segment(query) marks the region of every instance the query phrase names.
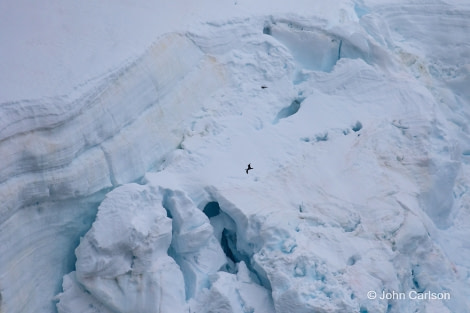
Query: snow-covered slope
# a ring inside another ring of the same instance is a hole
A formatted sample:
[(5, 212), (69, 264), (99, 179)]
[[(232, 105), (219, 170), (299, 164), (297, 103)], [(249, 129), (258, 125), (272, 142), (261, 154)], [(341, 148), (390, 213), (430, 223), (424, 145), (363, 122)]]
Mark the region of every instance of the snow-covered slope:
[[(177, 5), (166, 15), (167, 24), (157, 20), (154, 38), (147, 32), (140, 40), (142, 52), (121, 52), (120, 60), (107, 60), (100, 74), (93, 68), (63, 82), (62, 91), (52, 95), (49, 83), (64, 73), (57, 70), (44, 85), (26, 90), (24, 101), (14, 89), (2, 94), (0, 109), (0, 194), (3, 201), (0, 213), (0, 312), (234, 312), (465, 312), (470, 310), (469, 218), (469, 122), (470, 7), (457, 3), (421, 3), (404, 1), (398, 5), (367, 1), (330, 4), (298, 1), (290, 5), (234, 2), (219, 4), (219, 16), (207, 14), (208, 0), (191, 13), (184, 13), (185, 24), (173, 22)], [(108, 4), (113, 12), (126, 12), (122, 4)], [(450, 299), (411, 299), (432, 294)], [(383, 292), (399, 295), (393, 299), (379, 299)], [(132, 10), (150, 19), (141, 5)], [(3, 87), (16, 82), (1, 76)], [(247, 175), (244, 169), (250, 161), (254, 169)]]

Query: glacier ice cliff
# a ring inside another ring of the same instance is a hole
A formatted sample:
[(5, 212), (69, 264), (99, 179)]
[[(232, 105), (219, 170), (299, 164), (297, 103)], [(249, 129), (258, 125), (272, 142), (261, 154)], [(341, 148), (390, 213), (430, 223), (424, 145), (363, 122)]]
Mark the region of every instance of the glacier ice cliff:
[[(203, 54), (189, 39), (182, 35), (173, 34), (164, 37), (147, 51), (144, 56), (114, 73), (110, 77), (88, 93), (70, 103), (63, 99), (12, 102), (3, 104), (0, 109), (2, 118), (1, 135), (2, 162), (0, 196), (4, 199), (0, 215), (2, 226), (2, 250), (1, 263), (5, 270), (2, 275), (3, 282), (14, 281), (20, 267), (33, 269), (38, 260), (47, 255), (53, 256), (53, 262), (63, 269), (73, 266), (73, 248), (79, 237), (90, 227), (97, 209), (106, 192), (121, 184), (133, 181), (143, 176), (146, 171), (159, 164), (166, 153), (176, 148), (183, 139), (183, 125), (200, 106), (207, 93), (223, 85), (225, 79), (222, 67), (212, 58)], [(35, 307), (42, 292), (47, 292), (47, 297), (60, 286), (54, 276), (52, 268), (35, 271), (30, 279), (36, 282), (28, 286), (11, 286), (2, 292), (2, 309), (31, 311)], [(10, 253), (14, 253), (16, 245), (27, 257), (14, 258)], [(20, 225), (25, 228), (14, 237), (8, 236)], [(14, 305), (10, 308), (5, 299), (11, 299)]]
[[(466, 84), (469, 78), (470, 7), (456, 1), (421, 3), (401, 1), (400, 6), (366, 0), (341, 2), (338, 6), (320, 5), (310, 12), (251, 14), (192, 24), (186, 31), (165, 33), (149, 46), (145, 52), (70, 95), (0, 103), (0, 199), (0, 312), (192, 312), (257, 313), (358, 312), (465, 312), (470, 310), (469, 216), (470, 131), (468, 127), (470, 95)], [(370, 292), (449, 294), (450, 298), (419, 300), (370, 298)], [(250, 161), (254, 169), (247, 175), (243, 170)]]

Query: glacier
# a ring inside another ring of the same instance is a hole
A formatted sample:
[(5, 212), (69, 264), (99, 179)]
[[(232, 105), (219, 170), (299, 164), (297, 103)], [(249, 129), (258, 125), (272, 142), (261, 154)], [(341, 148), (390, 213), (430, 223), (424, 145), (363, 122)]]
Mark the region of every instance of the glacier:
[[(143, 312), (299, 313), (316, 312), (470, 312), (470, 279), (469, 138), (470, 6), (462, 1), (340, 1), (333, 3), (297, 0), (292, 2), (205, 1), (185, 12), (183, 0), (163, 6), (148, 3), (131, 6), (124, 1), (79, 8), (70, 3), (52, 2), (51, 29), (59, 23), (58, 12), (89, 16), (92, 23), (102, 23), (99, 11), (108, 8), (116, 16), (130, 16), (146, 29), (139, 39), (137, 26), (116, 26), (120, 19), (104, 21), (119, 30), (89, 34), (82, 23), (58, 32), (59, 45), (37, 44), (39, 50), (17, 53), (19, 59), (32, 57), (45, 63), (24, 63), (38, 74), (27, 75), (25, 69), (0, 57), (4, 72), (0, 74), (0, 198), (0, 312)], [(76, 32), (79, 43), (87, 33), (93, 41), (87, 49), (63, 52), (78, 59), (67, 66), (48, 55), (68, 42), (67, 32)], [(18, 47), (24, 28), (0, 37), (3, 46)], [(446, 295), (441, 299), (413, 299), (412, 293)], [(19, 22), (1, 13), (4, 30)], [(133, 42), (137, 48), (125, 48), (116, 38)], [(2, 3), (3, 13), (19, 11)], [(380, 295), (395, 293), (404, 296), (381, 299)], [(249, 162), (255, 168), (247, 174), (244, 170)], [(30, 83), (18, 89), (19, 80)], [(108, 57), (114, 46), (117, 54)]]

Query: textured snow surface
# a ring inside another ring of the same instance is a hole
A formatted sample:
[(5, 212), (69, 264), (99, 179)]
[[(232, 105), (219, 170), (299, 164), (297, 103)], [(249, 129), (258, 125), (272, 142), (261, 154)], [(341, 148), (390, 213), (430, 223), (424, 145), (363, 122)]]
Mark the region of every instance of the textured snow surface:
[[(333, 4), (322, 1), (256, 2), (204, 0), (197, 6), (180, 2), (159, 6), (146, 1), (137, 6), (124, 1), (82, 5), (51, 1), (47, 12), (33, 6), (25, 11), (26, 1), (0, 4), (2, 35), (0, 59), (0, 121), (0, 312), (110, 313), (115, 312), (267, 313), (348, 312), (470, 312), (470, 193), (470, 90), (470, 6), (456, 1), (427, 2), (339, 1)], [(410, 299), (409, 292), (449, 294), (449, 299)], [(403, 299), (379, 299), (382, 292), (404, 293)], [(16, 19), (37, 12), (38, 20)], [(244, 170), (250, 162), (253, 168), (247, 176)], [(378, 298), (369, 299), (370, 291), (376, 291)], [(122, 17), (137, 22), (123, 24)], [(91, 23), (85, 25), (81, 18), (88, 17)], [(7, 62), (16, 52), (18, 59)]]

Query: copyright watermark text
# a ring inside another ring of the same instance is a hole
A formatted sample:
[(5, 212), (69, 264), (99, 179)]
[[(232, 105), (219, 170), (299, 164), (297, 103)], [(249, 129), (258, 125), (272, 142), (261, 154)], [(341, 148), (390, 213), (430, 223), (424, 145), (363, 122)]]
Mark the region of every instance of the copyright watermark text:
[(386, 291), (377, 292), (372, 290), (367, 292), (367, 298), (371, 300), (377, 299), (384, 300), (404, 300), (408, 299), (413, 300), (448, 300), (452, 297), (449, 292), (433, 292), (429, 291), (423, 292), (419, 292), (412, 290), (408, 292)]

